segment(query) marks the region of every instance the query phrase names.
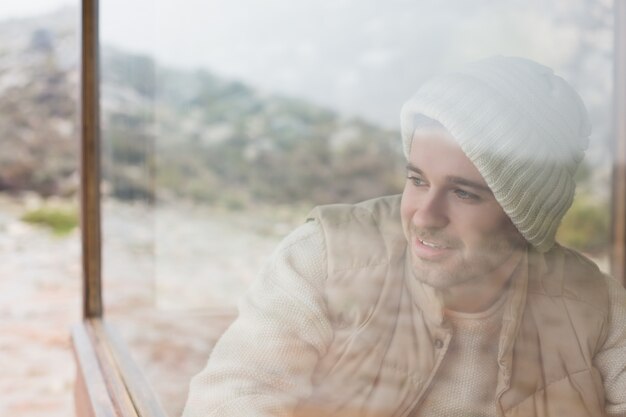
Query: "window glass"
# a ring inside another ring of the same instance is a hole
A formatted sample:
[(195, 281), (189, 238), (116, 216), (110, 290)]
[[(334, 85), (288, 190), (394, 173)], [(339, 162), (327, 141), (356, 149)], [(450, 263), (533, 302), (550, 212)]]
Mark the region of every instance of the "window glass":
[(585, 252), (608, 270), (612, 64), (612, 10), (610, 1), (500, 2), (385, 1), (301, 1), (273, 0), (268, 2), (207, 0), (111, 1), (101, 2), (101, 75), (104, 272), (106, 316), (120, 333), (170, 416), (179, 415), (185, 401), (190, 377), (202, 368), (217, 337), (236, 315), (236, 304), (281, 239), (305, 220), (310, 209), (319, 204), (356, 202), (372, 197), (402, 192), (405, 161), (399, 131), (399, 112), (402, 105), (429, 76), (493, 54), (526, 56), (553, 68), (576, 88), (588, 107), (593, 126), (589, 151), (577, 174), (579, 185), (574, 204), (558, 233), (561, 242)]

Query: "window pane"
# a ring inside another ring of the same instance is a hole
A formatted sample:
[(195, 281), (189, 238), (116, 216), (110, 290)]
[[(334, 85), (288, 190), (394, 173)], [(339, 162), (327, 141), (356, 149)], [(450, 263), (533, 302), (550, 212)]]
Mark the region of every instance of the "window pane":
[(104, 267), (106, 315), (117, 326), (170, 415), (180, 415), (186, 396), (189, 378), (201, 369), (217, 337), (236, 315), (236, 304), (282, 238), (305, 220), (310, 209), (321, 203), (349, 203), (403, 191), (405, 164), (399, 130), (399, 108), (428, 77), (493, 54), (526, 56), (553, 68), (576, 88), (587, 105), (594, 128), (586, 158), (577, 174), (579, 185), (574, 205), (562, 223), (558, 240), (589, 255), (604, 268), (608, 268), (612, 65), (612, 3), (584, 1), (481, 3), (390, 0), (385, 5), (371, 1), (249, 1), (102, 1), (102, 91)]

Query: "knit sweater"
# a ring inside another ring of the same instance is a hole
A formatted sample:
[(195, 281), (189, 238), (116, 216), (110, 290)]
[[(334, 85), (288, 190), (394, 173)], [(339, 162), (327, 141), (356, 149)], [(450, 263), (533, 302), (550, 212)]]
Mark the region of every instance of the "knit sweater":
[(446, 310), (446, 317), (452, 329), (453, 335), (445, 358), (427, 394), (413, 415), (415, 417), (487, 417), (495, 415), (496, 410), (494, 393), (496, 389), (498, 368), (497, 364), (498, 344), (498, 336), (501, 328), (504, 303), (507, 297), (501, 296), (497, 302), (485, 311), (477, 313), (464, 313)]

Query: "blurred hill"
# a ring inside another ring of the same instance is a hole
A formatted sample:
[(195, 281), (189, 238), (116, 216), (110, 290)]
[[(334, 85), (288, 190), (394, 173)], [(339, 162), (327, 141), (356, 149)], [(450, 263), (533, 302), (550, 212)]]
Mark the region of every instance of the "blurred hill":
[(8, 21), (0, 23), (0, 191), (18, 192), (24, 190), (32, 190), (46, 196), (73, 192), (76, 188), (77, 142), (76, 104), (78, 79), (77, 66), (77, 49), (75, 27), (75, 14), (72, 10), (64, 9), (52, 15), (30, 19)]
[[(163, 67), (148, 56), (136, 55), (103, 46), (101, 67), (103, 179), (105, 192), (119, 199), (189, 199), (206, 202), (225, 202), (233, 208), (255, 202), (313, 202), (354, 201), (373, 196), (397, 192), (402, 181), (398, 175), (402, 162), (398, 132), (383, 129), (358, 119), (345, 119), (333, 112), (302, 100), (265, 93), (239, 82), (220, 78), (206, 70), (186, 71)], [(78, 127), (77, 104), (79, 82), (75, 9), (65, 9), (46, 17), (0, 22), (0, 191), (17, 192), (31, 190), (44, 196), (73, 194), (77, 186)]]
[[(266, 92), (241, 82), (220, 77), (208, 70), (184, 70), (162, 66), (149, 56), (134, 54), (104, 45), (102, 49), (101, 75), (102, 145), (103, 190), (105, 195), (124, 201), (193, 201), (235, 209), (253, 208), (257, 204), (313, 204), (356, 201), (375, 196), (399, 192), (403, 181), (399, 133), (356, 118), (349, 118), (304, 100)], [(42, 196), (74, 196), (78, 186), (78, 73), (77, 10), (69, 8), (45, 16), (0, 22), (0, 192), (17, 194), (30, 190)], [(584, 163), (578, 173), (579, 186), (576, 199), (559, 232), (561, 241), (583, 250), (599, 253), (606, 248), (609, 234), (609, 214), (610, 166), (589, 152), (591, 166)], [(599, 132), (609, 129), (607, 123), (599, 123)]]
[(311, 202), (355, 201), (372, 196), (397, 192), (401, 182), (397, 175), (402, 163), (399, 133), (383, 129), (358, 119), (345, 119), (333, 112), (302, 100), (263, 93), (239, 82), (221, 79), (206, 70), (184, 71), (161, 67), (148, 57), (126, 54), (106, 47), (103, 52), (103, 128), (105, 152), (105, 167), (114, 195), (120, 198), (146, 197), (151, 199), (156, 188), (159, 198), (186, 197), (209, 202), (226, 198), (232, 201)]

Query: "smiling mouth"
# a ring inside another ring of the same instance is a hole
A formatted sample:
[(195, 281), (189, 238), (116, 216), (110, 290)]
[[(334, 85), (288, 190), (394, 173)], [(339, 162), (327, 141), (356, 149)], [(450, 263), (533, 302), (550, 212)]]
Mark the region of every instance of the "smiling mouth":
[(423, 260), (428, 261), (439, 261), (444, 259), (452, 254), (452, 247), (445, 243), (435, 242), (430, 241), (421, 239), (416, 237), (414, 241), (413, 249), (414, 255)]
[(424, 246), (435, 249), (450, 249), (446, 246), (442, 245), (427, 241), (424, 240), (418, 239)]

